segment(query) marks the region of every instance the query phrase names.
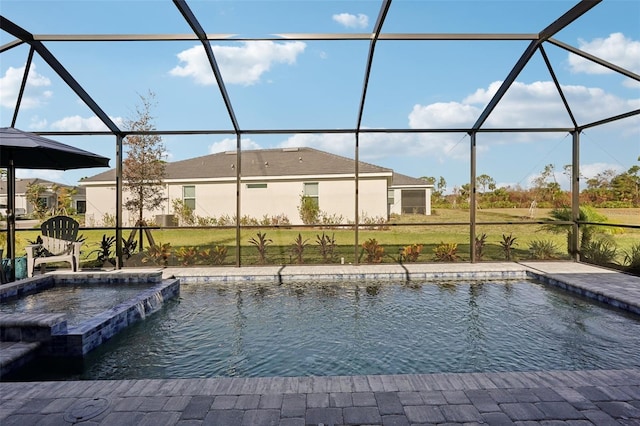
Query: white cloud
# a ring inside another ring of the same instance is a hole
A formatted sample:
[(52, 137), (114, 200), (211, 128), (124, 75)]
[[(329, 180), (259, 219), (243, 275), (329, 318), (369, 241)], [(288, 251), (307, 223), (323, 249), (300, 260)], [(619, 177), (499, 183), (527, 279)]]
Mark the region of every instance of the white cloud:
[[(360, 161), (376, 162), (382, 159), (388, 159), (392, 157), (415, 157), (427, 154), (435, 156), (441, 161), (446, 157), (468, 160), (468, 138), (457, 134), (425, 134), (421, 135), (406, 133), (361, 133), (359, 147)], [(278, 146), (282, 147), (311, 147), (354, 159), (355, 139), (354, 134), (328, 134), (294, 134)], [(486, 149), (482, 147), (480, 151)]]
[[(597, 38), (591, 41), (579, 40), (579, 48), (584, 51), (597, 57), (636, 73), (640, 73), (640, 41), (635, 41), (626, 37), (621, 33), (612, 33), (606, 38)], [(612, 73), (612, 71), (594, 62), (573, 54), (569, 54), (568, 61), (572, 71), (577, 73), (598, 74)]]
[[(59, 131), (109, 131), (108, 127), (97, 117), (84, 118), (78, 115), (73, 116), (69, 116), (51, 123), (51, 129)], [(119, 117), (110, 117), (115, 124), (122, 127), (124, 120)]]
[(356, 15), (348, 13), (342, 13), (338, 14), (335, 14), (331, 17), (334, 21), (348, 28), (366, 28), (368, 25), (368, 16), (364, 14), (360, 14)]
[(41, 178), (49, 181), (58, 182), (63, 181), (63, 176), (64, 172), (60, 170), (54, 170), (32, 169), (16, 169), (16, 177), (22, 179)]
[[(52, 97), (52, 91), (45, 89), (51, 85), (50, 79), (36, 72), (36, 65), (32, 64), (30, 68), (26, 86), (21, 103), (21, 107), (26, 109), (38, 107), (46, 103), (46, 101)], [(9, 67), (6, 71), (4, 76), (0, 77), (0, 105), (9, 108), (14, 108), (15, 106), (25, 69), (24, 66), (20, 68)]]
[[(212, 46), (213, 51), (226, 84), (233, 84), (252, 85), (258, 83), (263, 75), (270, 70), (273, 65), (281, 63), (292, 65), (296, 62), (297, 56), (304, 52), (306, 44), (302, 42), (290, 42), (278, 43), (270, 41), (247, 41), (238, 46), (222, 46), (218, 45)], [(203, 47), (198, 45), (178, 53), (177, 57), (181, 64), (170, 70), (170, 74), (174, 76), (193, 78), (198, 85), (216, 85), (215, 77), (210, 66)]]
[[(229, 151), (235, 151), (237, 148), (237, 143), (236, 138), (226, 138), (210, 145), (208, 149), (210, 154)], [(252, 140), (248, 138), (242, 138), (241, 142), (241, 146), (242, 150), (250, 150), (261, 149), (261, 146)]]
[[(536, 82), (528, 84), (515, 81), (489, 117), (485, 127), (515, 128), (522, 127), (571, 127), (571, 120), (552, 81)], [(487, 88), (480, 88), (460, 102), (438, 103), (426, 105), (415, 105), (409, 115), (409, 124), (411, 128), (451, 128), (471, 126), (503, 82), (492, 82)], [(601, 89), (574, 85), (562, 87), (572, 109), (581, 122), (590, 122), (637, 108), (638, 100), (627, 100), (608, 93)], [(624, 124), (633, 125), (631, 119)]]
[(625, 169), (624, 167), (618, 164), (598, 163), (594, 163), (590, 164), (584, 164), (580, 165), (580, 175), (583, 176), (582, 183), (585, 183), (587, 179), (590, 179), (594, 177), (598, 174), (603, 172), (606, 170), (613, 170), (617, 173), (622, 173)]

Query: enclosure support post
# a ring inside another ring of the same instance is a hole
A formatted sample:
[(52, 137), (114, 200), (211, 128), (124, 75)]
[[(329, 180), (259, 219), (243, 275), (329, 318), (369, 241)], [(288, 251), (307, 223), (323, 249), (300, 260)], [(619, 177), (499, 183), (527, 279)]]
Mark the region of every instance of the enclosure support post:
[(579, 165), (579, 146), (580, 140), (579, 131), (572, 131), (572, 158), (571, 181), (571, 185), (572, 225), (572, 238), (570, 242), (571, 245), (570, 250), (574, 261), (580, 261), (579, 232), (579, 226), (578, 222), (580, 214), (579, 197), (579, 178), (580, 174)]
[(359, 265), (359, 257), (358, 253), (359, 245), (359, 132), (355, 132), (355, 164), (354, 168), (355, 176), (354, 182), (355, 188), (355, 220), (354, 249), (354, 265)]
[(236, 155), (236, 239), (236, 248), (235, 252), (236, 262), (236, 267), (241, 267), (241, 245), (240, 247), (241, 239), (240, 225), (241, 211), (241, 142), (241, 137), (240, 133), (236, 133), (237, 142)]
[(477, 132), (471, 132), (470, 134), (470, 204), (469, 208), (470, 214), (470, 259), (472, 263), (476, 263), (476, 249), (475, 245), (476, 225), (476, 140)]
[[(122, 232), (122, 217), (123, 199), (122, 201), (123, 185), (122, 177), (123, 169), (123, 137), (119, 133), (116, 137), (116, 227), (115, 231), (116, 243), (115, 247), (116, 249), (116, 269), (120, 269), (123, 267)], [(142, 250), (142, 238), (140, 238), (140, 250)]]

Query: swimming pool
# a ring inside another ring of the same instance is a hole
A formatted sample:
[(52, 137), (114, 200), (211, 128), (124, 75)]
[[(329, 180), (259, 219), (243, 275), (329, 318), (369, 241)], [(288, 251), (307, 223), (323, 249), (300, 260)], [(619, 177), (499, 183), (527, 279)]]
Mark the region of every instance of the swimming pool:
[(179, 300), (167, 302), (162, 310), (147, 320), (131, 327), (87, 355), (82, 364), (58, 365), (58, 371), (41, 372), (35, 367), (24, 369), (25, 379), (100, 379), (304, 376), (425, 373), (639, 368), (640, 362), (640, 319), (530, 280), (484, 282), (332, 283), (217, 283), (181, 285)]

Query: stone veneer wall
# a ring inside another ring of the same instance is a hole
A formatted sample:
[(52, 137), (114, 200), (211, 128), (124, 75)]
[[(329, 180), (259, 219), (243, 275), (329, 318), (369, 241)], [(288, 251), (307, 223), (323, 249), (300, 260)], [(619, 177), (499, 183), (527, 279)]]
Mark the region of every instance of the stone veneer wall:
[(135, 297), (99, 314), (91, 319), (75, 327), (70, 327), (65, 333), (52, 335), (51, 344), (45, 349), (46, 355), (81, 357), (110, 339), (120, 331), (162, 308), (165, 302), (179, 295), (180, 291), (180, 281), (176, 279), (165, 280), (151, 288), (140, 293)]
[(89, 320), (75, 327), (68, 328), (65, 314), (0, 314), (0, 340), (18, 342), (42, 342), (41, 352), (46, 355), (82, 357), (130, 325), (161, 309), (166, 301), (180, 295), (180, 280), (175, 279), (162, 280), (162, 271), (114, 271), (112, 272), (80, 273), (66, 273), (50, 274), (20, 280), (0, 287), (0, 303), (6, 300), (27, 296), (56, 286), (73, 285), (88, 285), (102, 283), (118, 285), (130, 283), (148, 283), (154, 286), (141, 292), (135, 297), (101, 313)]

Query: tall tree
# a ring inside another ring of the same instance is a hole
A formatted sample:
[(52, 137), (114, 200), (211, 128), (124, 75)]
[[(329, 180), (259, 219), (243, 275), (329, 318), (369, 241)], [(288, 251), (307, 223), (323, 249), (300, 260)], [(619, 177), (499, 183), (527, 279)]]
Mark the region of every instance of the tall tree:
[(476, 185), (482, 187), (482, 193), (486, 193), (487, 189), (491, 191), (492, 191), (496, 188), (496, 184), (494, 179), (488, 175), (486, 174), (482, 174), (476, 177)]
[(47, 208), (46, 204), (43, 203), (42, 198), (43, 195), (46, 191), (46, 187), (34, 181), (27, 184), (25, 194), (26, 200), (31, 204), (33, 208), (33, 212), (37, 219), (41, 219), (45, 217)]
[[(166, 200), (163, 190), (163, 181), (165, 177), (165, 147), (159, 135), (139, 134), (126, 136), (124, 143), (126, 150), (126, 157), (123, 163), (123, 176), (124, 186), (129, 195), (123, 206), (137, 217), (138, 224), (143, 222), (145, 210), (154, 211)], [(145, 96), (140, 95), (141, 104), (136, 107), (136, 116), (126, 121), (126, 126), (129, 130), (137, 132), (147, 132), (155, 130), (154, 118), (150, 112), (155, 105), (155, 94), (151, 91)]]

